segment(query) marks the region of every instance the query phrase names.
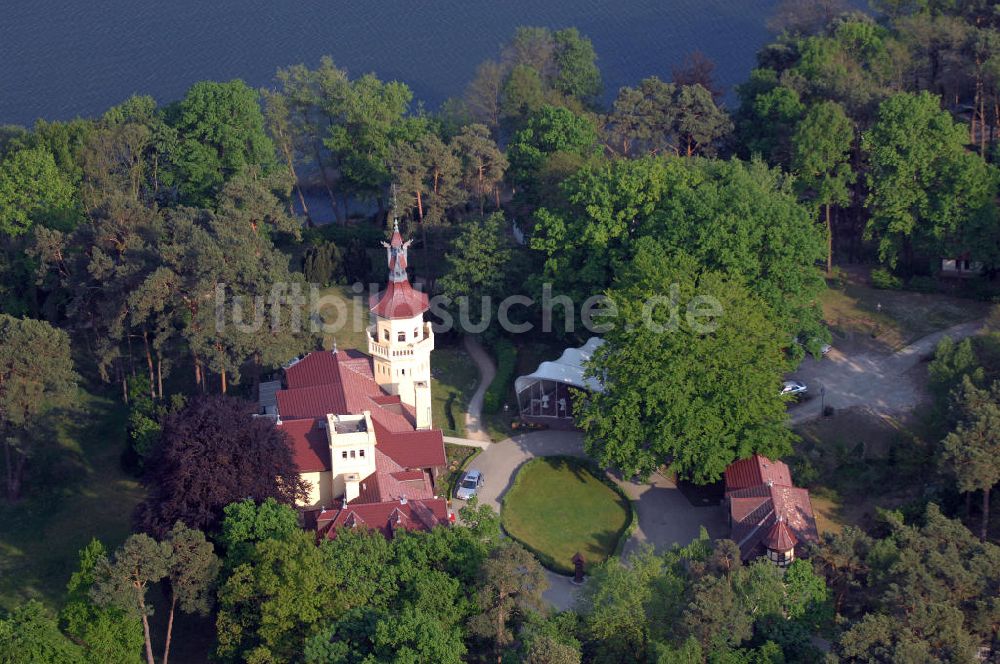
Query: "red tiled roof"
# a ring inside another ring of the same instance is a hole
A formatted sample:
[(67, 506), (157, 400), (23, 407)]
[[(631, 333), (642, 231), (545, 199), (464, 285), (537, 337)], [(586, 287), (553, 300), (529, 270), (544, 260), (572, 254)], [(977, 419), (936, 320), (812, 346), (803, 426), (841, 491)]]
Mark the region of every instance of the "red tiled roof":
[(376, 471), (361, 481), (359, 496), (349, 503), (352, 505), (360, 503), (373, 503), (403, 499), (428, 499), (434, 497), (433, 486), (430, 476), (426, 472), (418, 470), (409, 471), (381, 451), (381, 444), (375, 447), (375, 459)]
[(791, 535), (800, 543), (818, 542), (818, 533), (808, 490), (788, 485), (762, 485), (734, 491), (728, 494), (732, 527), (731, 538), (739, 545), (744, 561), (765, 553), (766, 539), (779, 519), (784, 522)]
[(780, 461), (773, 461), (761, 455), (756, 454), (749, 458), (734, 462), (724, 472), (726, 493), (771, 482), (780, 485), (792, 485), (790, 470), (786, 464)]
[(395, 479), (402, 482), (413, 481), (415, 480), (424, 481), (425, 471), (415, 470), (405, 470), (407, 471), (402, 471), (391, 473), (391, 476)]
[(770, 550), (782, 552), (791, 551), (796, 545), (798, 541), (783, 519), (779, 519), (774, 525), (764, 540), (764, 545)]
[(325, 510), (317, 516), (317, 529), (321, 536), (328, 539), (335, 539), (338, 528), (363, 526), (380, 530), (388, 539), (401, 530), (421, 530), (428, 531), (439, 525), (449, 525), (446, 499), (441, 498), (424, 500), (388, 501), (376, 503), (353, 504), (341, 506), (332, 510)]
[(378, 449), (404, 468), (426, 468), (446, 465), (446, 460), (444, 449), (442, 432), (438, 429), (399, 431), (392, 431), (386, 428), (377, 420), (373, 416), (373, 421)]
[(295, 463), (301, 472), (312, 472), (329, 471), (331, 467), (331, 460), (326, 429), (320, 428), (319, 423), (323, 420), (315, 419), (302, 419), (298, 420), (283, 421), (277, 428), (286, 434), (291, 444)]
[(373, 379), (370, 357), (356, 350), (342, 350), (337, 352), (318, 351), (310, 353), (284, 371), (286, 385), (288, 389), (293, 389), (321, 385), (326, 385), (332, 382), (342, 382), (342, 369), (349, 369)]
[(427, 294), (414, 289), (408, 281), (390, 281), (385, 291), (370, 298), (370, 310), (381, 318), (396, 319), (413, 318), (427, 311), (429, 307), (429, 298)]
[(349, 414), (344, 391), (342, 385), (338, 383), (323, 385), (318, 385), (278, 391), (277, 396), (278, 411), (282, 420), (325, 417), (326, 413)]

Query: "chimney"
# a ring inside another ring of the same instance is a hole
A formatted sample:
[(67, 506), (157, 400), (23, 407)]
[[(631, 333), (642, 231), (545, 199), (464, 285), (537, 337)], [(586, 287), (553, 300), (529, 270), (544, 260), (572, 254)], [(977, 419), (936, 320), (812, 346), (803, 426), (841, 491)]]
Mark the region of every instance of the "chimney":
[(356, 473), (351, 473), (344, 476), (345, 487), (344, 500), (346, 504), (358, 497), (360, 493), (360, 476)]
[(415, 428), (419, 430), (432, 428), (432, 418), (431, 413), (432, 405), (431, 389), (429, 383), (425, 381), (418, 381), (414, 383), (414, 408), (416, 416), (415, 419)]

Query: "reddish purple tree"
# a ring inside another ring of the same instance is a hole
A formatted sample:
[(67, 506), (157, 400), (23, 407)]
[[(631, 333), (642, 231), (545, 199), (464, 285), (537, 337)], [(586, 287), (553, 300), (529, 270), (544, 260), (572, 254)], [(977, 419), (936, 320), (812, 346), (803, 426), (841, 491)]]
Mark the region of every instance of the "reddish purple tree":
[(194, 398), (185, 408), (168, 416), (164, 422), (160, 442), (147, 467), (148, 498), (136, 508), (135, 519), (138, 528), (159, 538), (163, 537), (178, 520), (193, 528), (213, 532), (220, 525), (225, 505), (249, 498), (259, 502), (271, 497), (284, 504), (293, 505), (297, 499), (305, 497), (307, 489), (299, 475), (286, 434), (279, 430), (269, 418), (253, 418), (254, 407), (250, 402), (225, 396)]
[(718, 104), (723, 95), (723, 90), (717, 86), (714, 78), (715, 62), (699, 51), (695, 51), (686, 57), (682, 65), (672, 69), (672, 80), (678, 87), (683, 86), (700, 85), (710, 92), (714, 101)]

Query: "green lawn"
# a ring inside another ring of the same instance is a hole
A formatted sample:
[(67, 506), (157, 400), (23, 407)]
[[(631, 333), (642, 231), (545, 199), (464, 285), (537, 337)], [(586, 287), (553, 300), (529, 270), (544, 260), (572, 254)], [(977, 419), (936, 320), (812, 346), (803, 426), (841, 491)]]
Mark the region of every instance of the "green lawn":
[(66, 584), (77, 563), (77, 552), (94, 537), (101, 539), (110, 550), (116, 547), (129, 535), (133, 508), (144, 497), (140, 484), (121, 470), (119, 460), (124, 446), (126, 408), (111, 399), (92, 395), (82, 390), (77, 412), (57, 417), (54, 436), (43, 444), (26, 469), (25, 496), (12, 506), (0, 499), (0, 609), (7, 609), (29, 598), (37, 598), (53, 609), (60, 606)]
[(465, 437), (465, 414), (468, 402), (476, 388), (479, 376), (476, 366), (464, 349), (454, 346), (444, 346), (435, 348), (431, 355), (432, 383), (432, 415), (434, 427), (441, 429), (446, 436)]
[(578, 552), (583, 555), (588, 566), (600, 563), (612, 555), (630, 520), (631, 505), (625, 499), (592, 472), (585, 461), (569, 457), (544, 457), (529, 461), (519, 471), (513, 486), (504, 498), (501, 518), (504, 531), (533, 551), (543, 564), (557, 572), (573, 573), (572, 557)]
[[(357, 349), (367, 354), (368, 350), (366, 328), (370, 323), (370, 316), (367, 299), (368, 293), (356, 294), (348, 287), (339, 285), (321, 289), (320, 294), (324, 299), (319, 312), (326, 324), (336, 327), (336, 331), (324, 335), (324, 348), (331, 349), (335, 338), (339, 349)], [(343, 306), (337, 306), (337, 301)]]

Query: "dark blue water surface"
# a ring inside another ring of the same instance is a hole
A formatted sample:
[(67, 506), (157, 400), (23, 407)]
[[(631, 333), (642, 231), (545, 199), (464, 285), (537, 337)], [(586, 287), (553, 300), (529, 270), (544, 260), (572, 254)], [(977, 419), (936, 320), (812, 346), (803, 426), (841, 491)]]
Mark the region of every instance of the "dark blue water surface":
[(480, 61), (497, 55), (498, 47), (519, 25), (576, 26), (593, 40), (609, 92), (654, 73), (664, 78), (691, 52), (699, 49), (717, 63), (717, 79), (727, 88), (746, 79), (757, 49), (768, 39), (765, 23), (777, 0), (547, 0), (243, 0), (7, 0), (0, 10), (0, 123), (30, 124), (37, 118), (58, 119), (96, 115), (135, 92), (151, 94), (162, 103), (177, 99), (196, 80), (241, 78), (254, 86), (268, 85), (278, 67), (300, 62), (314, 65), (326, 53), (353, 75), (373, 71), (383, 78), (405, 81), (431, 109), (447, 97), (460, 94)]

